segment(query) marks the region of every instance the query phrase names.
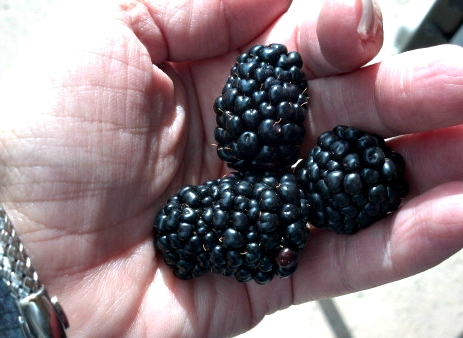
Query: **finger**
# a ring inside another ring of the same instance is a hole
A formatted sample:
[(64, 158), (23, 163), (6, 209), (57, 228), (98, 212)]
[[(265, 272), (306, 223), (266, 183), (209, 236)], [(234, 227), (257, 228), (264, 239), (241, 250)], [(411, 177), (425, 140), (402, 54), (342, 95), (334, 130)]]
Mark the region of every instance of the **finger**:
[[(301, 1), (293, 2), (288, 12), (284, 15), (262, 35), (252, 42), (252, 44), (261, 43), (267, 44), (276, 42), (283, 43), (291, 50), (299, 51), (303, 59), (305, 71), (309, 78), (331, 75), (354, 70), (371, 60), (380, 50), (383, 40), (381, 13), (378, 6), (369, 1), (351, 0), (347, 1), (333, 0), (325, 1), (320, 9), (318, 2)], [(361, 20), (362, 16), (368, 19)]]
[(374, 0), (362, 0), (338, 1), (330, 0), (325, 2), (320, 13), (320, 18), (317, 25), (317, 33), (321, 52), (326, 61), (339, 71), (350, 71), (359, 67), (370, 61), (379, 51), (383, 42), (382, 17), (380, 9)]
[(275, 1), (257, 0), (249, 1), (245, 0), (223, 1), (212, 0), (198, 1), (177, 0), (179, 1), (131, 1), (121, 7), (124, 13), (124, 20), (147, 48), (155, 65), (165, 60), (174, 61), (188, 61), (216, 56), (239, 47), (248, 42), (258, 35), (289, 7), (291, 0), (279, 0)]
[(306, 247), (297, 272), (293, 275), (294, 295), (294, 302), (299, 303), (304, 301), (334, 296), (366, 289), (413, 275), (435, 266), (458, 251), (463, 247), (463, 181), (440, 186), (412, 200), (392, 215), (353, 236), (341, 236), (322, 230), (314, 232)]
[(461, 169), (463, 166), (463, 158), (457, 150), (463, 148), (463, 125), (452, 127), (420, 133), (405, 135), (401, 137), (393, 139), (389, 144), (397, 151), (403, 155), (406, 162), (406, 171), (407, 179), (410, 185), (410, 191), (409, 196), (415, 196), (444, 183), (454, 181), (463, 180), (463, 173)]
[(463, 48), (449, 45), (413, 51), (392, 57), (379, 64), (370, 66), (353, 73), (340, 76), (313, 80), (309, 89), (311, 99), (309, 117), (311, 134), (316, 135), (338, 124), (354, 125), (377, 133), (385, 137), (440, 128), (463, 123), (463, 66), (461, 62), (463, 55)]

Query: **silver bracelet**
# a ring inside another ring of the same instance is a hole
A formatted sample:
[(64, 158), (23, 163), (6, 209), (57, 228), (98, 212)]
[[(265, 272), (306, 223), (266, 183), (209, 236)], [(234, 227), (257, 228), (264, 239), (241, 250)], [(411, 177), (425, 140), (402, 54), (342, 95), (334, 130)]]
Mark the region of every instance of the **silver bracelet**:
[(40, 281), (36, 272), (32, 266), (31, 261), (26, 252), (10, 220), (3, 207), (0, 204), (0, 276), (8, 287), (15, 301), (20, 315), (18, 319), (23, 333), (27, 337), (66, 337), (66, 329), (70, 327), (66, 316), (56, 297), (50, 298), (44, 286)]

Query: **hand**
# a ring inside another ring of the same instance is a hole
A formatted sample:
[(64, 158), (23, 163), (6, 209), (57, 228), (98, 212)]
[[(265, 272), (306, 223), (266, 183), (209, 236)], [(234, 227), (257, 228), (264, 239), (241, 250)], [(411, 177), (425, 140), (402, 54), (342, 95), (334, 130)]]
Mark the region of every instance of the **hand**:
[[(292, 304), (362, 290), (415, 274), (434, 266), (463, 247), (463, 156), (456, 149), (463, 147), (463, 49), (444, 46), (402, 54), (375, 65), (359, 68), (374, 57), (382, 45), (382, 23), (378, 8), (363, 7), (367, 15), (357, 31), (362, 11), (362, 1), (326, 1), (317, 20), (317, 10), (303, 0), (203, 1), (146, 1), (127, 0), (116, 6), (113, 1), (66, 3), (39, 33), (40, 37), (19, 62), (1, 91), (0, 172), (0, 197), (16, 226), (38, 272), (52, 295), (57, 295), (70, 320), (72, 336), (208, 336), (231, 335), (250, 329), (267, 314)], [(153, 248), (153, 218), (164, 202), (184, 184), (198, 184), (226, 173), (228, 169), (216, 156), (213, 133), (215, 121), (212, 105), (237, 55), (253, 43), (283, 43), (301, 53), (310, 82), (310, 109), (307, 124), (306, 150), (313, 145), (318, 134), (338, 124), (355, 125), (394, 139), (389, 144), (405, 156), (411, 192), (401, 210), (354, 236), (341, 236), (322, 230), (314, 230), (296, 272), (290, 279), (275, 279), (270, 285), (242, 284), (214, 273), (187, 282), (176, 279)]]

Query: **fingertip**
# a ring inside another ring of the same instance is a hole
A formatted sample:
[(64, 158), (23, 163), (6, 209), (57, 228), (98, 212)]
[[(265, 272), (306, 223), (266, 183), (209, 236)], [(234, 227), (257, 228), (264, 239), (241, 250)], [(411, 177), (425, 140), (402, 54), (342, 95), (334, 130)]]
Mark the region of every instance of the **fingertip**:
[(368, 62), (375, 57), (381, 48), (383, 41), (383, 32), (382, 17), (380, 9), (375, 0), (326, 0), (321, 9), (317, 26), (317, 34), (319, 41), (321, 51), (326, 60), (334, 67), (343, 72), (355, 70)]

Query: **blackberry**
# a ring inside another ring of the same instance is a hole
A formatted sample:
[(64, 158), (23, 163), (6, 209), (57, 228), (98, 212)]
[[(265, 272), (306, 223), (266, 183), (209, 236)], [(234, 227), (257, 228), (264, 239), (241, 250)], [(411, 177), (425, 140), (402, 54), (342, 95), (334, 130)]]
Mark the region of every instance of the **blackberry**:
[(303, 193), (297, 186), (297, 181), (293, 174), (276, 175), (272, 174), (247, 174), (232, 173), (227, 177), (206, 182), (198, 186), (185, 186), (175, 195), (171, 197), (157, 215), (154, 229), (155, 237), (155, 246), (164, 256), (165, 263), (173, 269), (176, 276), (182, 279), (188, 279), (212, 272), (234, 277), (242, 283), (253, 279), (260, 284), (266, 284), (276, 275), (286, 278), (296, 270), (298, 256), (308, 239), (307, 216), (308, 207)]
[(337, 126), (332, 131), (323, 133), (318, 139), (317, 146), (310, 151), (306, 160), (297, 164), (295, 174), (310, 206), (309, 217), (309, 222), (316, 227), (324, 227), (341, 234), (352, 234), (370, 225), (383, 217), (388, 213), (396, 210), (408, 192), (408, 185), (403, 175), (405, 163), (401, 155), (391, 150), (382, 138), (376, 135), (365, 132), (355, 127)]
[(302, 58), (297, 52), (288, 52), (286, 46), (279, 44), (272, 44), (267, 46), (257, 45), (237, 57), (235, 65), (231, 69), (230, 74), (220, 96), (215, 100), (214, 107), (217, 125), (215, 135), (218, 157), (227, 162), (228, 166), (237, 170), (252, 170), (277, 171), (291, 166), (298, 160), (300, 148), (305, 134), (305, 129), (303, 124), (307, 110), (308, 99), (307, 94), (308, 85), (306, 77), (302, 71)]

